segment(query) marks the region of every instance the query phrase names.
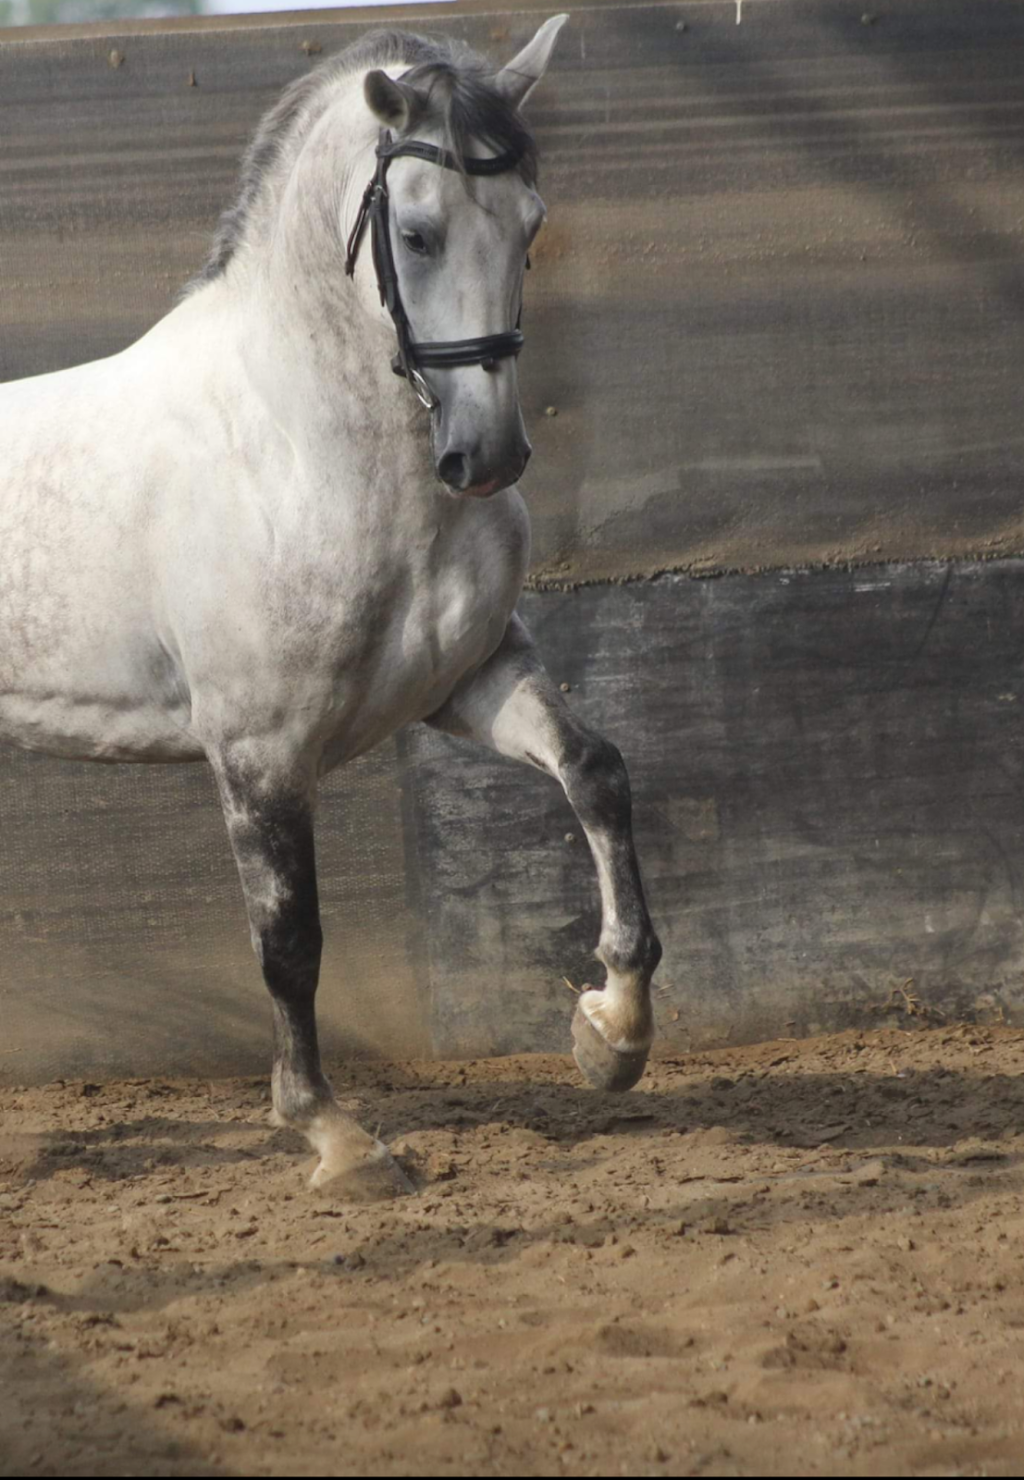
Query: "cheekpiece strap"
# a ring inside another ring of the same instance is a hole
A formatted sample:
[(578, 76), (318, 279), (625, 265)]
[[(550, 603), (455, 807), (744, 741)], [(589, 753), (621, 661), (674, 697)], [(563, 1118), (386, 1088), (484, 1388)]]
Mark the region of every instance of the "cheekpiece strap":
[(360, 246), (368, 222), (372, 223), (371, 248), (381, 302), (388, 310), (396, 330), (398, 350), (391, 365), (395, 373), (408, 379), (428, 410), (438, 403), (417, 367), (448, 368), (476, 364), (492, 370), (499, 359), (518, 356), (524, 342), (518, 323), (513, 331), (459, 341), (414, 343), (402, 302), (388, 223), (389, 200), (386, 179), (389, 162), (396, 157), (414, 157), (460, 173), (483, 176), (497, 175), (518, 167), (520, 157), (511, 151), (491, 158), (466, 158), (460, 162), (450, 151), (416, 140), (393, 143), (390, 132), (382, 128), (376, 148), (377, 168), (363, 195), (357, 216), (346, 245), (345, 275), (353, 276)]

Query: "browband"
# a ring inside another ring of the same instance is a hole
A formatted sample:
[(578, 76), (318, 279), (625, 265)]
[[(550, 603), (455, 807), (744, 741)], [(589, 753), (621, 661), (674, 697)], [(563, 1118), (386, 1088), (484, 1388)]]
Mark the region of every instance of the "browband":
[(345, 274), (352, 276), (367, 221), (371, 222), (372, 253), (381, 302), (392, 316), (398, 340), (398, 352), (391, 361), (394, 373), (409, 379), (423, 405), (432, 410), (438, 403), (420, 372), (422, 367), (440, 369), (479, 364), (486, 370), (493, 369), (498, 359), (517, 356), (525, 343), (518, 324), (514, 330), (465, 340), (415, 343), (401, 300), (389, 226), (386, 175), (390, 160), (404, 156), (418, 158), (445, 168), (473, 175), (492, 176), (517, 168), (520, 156), (509, 152), (490, 158), (466, 158), (460, 162), (449, 150), (417, 140), (393, 143), (389, 131), (381, 130), (376, 150), (377, 168), (363, 195), (358, 214), (347, 243)]
[(518, 167), (520, 156), (510, 152), (487, 158), (465, 157), (460, 163), (450, 151), (421, 141), (411, 140), (376, 147), (377, 157), (391, 159), (404, 156), (415, 157), (451, 170), (479, 176), (488, 176), (507, 172)]

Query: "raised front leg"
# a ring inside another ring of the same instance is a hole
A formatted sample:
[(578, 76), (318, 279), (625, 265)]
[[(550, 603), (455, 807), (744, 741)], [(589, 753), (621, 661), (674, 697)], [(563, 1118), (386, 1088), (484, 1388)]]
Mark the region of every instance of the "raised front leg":
[(410, 1189), (386, 1148), (340, 1109), (321, 1067), (315, 1013), (322, 944), (315, 865), (313, 819), (316, 779), (282, 775), (275, 768), (244, 765), (228, 754), (211, 755), (248, 911), (253, 945), (271, 995), (274, 1019), (273, 1122), (303, 1132), (321, 1158), (312, 1178), (313, 1187), (337, 1181), (339, 1191), (360, 1197)]
[(488, 662), (460, 686), (429, 723), (452, 734), (479, 740), (502, 754), (527, 762), (558, 779), (586, 834), (596, 863), (602, 903), (602, 928), (596, 954), (607, 970), (604, 988), (582, 993), (573, 1025), (575, 1062), (595, 1087), (612, 1090), (629, 1090), (643, 1074), (653, 1036), (650, 982), (662, 952), (648, 914), (632, 839), (630, 785), (618, 748), (576, 720), (545, 671), (526, 628), (514, 615), (500, 646)]

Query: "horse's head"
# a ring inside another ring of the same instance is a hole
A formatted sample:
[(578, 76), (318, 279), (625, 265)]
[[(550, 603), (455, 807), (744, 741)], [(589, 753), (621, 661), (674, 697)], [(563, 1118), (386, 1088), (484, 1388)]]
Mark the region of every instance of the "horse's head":
[[(390, 304), (409, 376), (431, 411), (431, 443), (437, 475), (452, 493), (488, 497), (518, 480), (531, 453), (519, 404), (515, 353), (527, 252), (546, 212), (535, 187), (535, 150), (518, 108), (543, 75), (565, 15), (547, 21), (527, 46), (501, 71), (489, 75), (471, 67), (424, 65), (394, 76), (382, 70), (368, 71), (363, 86), (367, 106), (396, 148), (377, 182), (386, 182), (378, 234), (386, 227), (389, 238), (374, 245), (378, 279), (384, 287), (391, 265), (397, 282), (397, 310)], [(401, 152), (410, 141), (438, 147), (434, 157)], [(506, 166), (491, 174), (477, 162), (497, 158)]]

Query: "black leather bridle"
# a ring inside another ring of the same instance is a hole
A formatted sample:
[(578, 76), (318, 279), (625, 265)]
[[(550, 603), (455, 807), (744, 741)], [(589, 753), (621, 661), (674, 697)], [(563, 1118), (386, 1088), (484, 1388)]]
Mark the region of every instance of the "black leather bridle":
[(491, 176), (516, 169), (520, 156), (509, 152), (490, 158), (465, 158), (461, 165), (449, 151), (421, 141), (393, 142), (389, 131), (382, 128), (376, 149), (377, 167), (373, 178), (367, 186), (347, 245), (346, 274), (352, 277), (367, 220), (371, 223), (372, 254), (381, 301), (393, 319), (399, 348), (391, 363), (395, 373), (408, 379), (423, 405), (431, 411), (438, 403), (420, 371), (432, 368), (441, 369), (478, 364), (491, 371), (499, 359), (518, 356), (524, 341), (518, 323), (515, 329), (501, 333), (454, 341), (415, 342), (401, 299), (389, 225), (389, 199), (386, 180), (390, 160), (405, 155), (472, 175)]

